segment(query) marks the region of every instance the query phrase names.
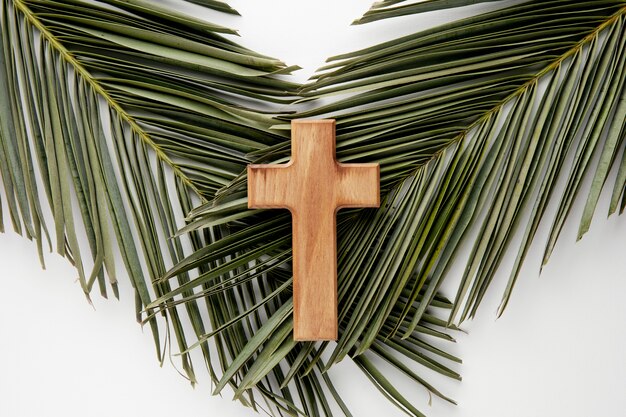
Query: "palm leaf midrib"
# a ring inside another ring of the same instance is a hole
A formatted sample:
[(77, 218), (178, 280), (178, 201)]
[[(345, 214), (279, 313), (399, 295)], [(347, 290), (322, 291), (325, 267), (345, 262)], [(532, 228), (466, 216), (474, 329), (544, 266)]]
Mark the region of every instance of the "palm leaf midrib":
[(153, 149), (158, 159), (170, 167), (175, 175), (180, 178), (183, 183), (199, 197), (204, 201), (206, 200), (203, 194), (196, 186), (193, 182), (181, 169), (134, 119), (132, 115), (125, 110), (111, 95), (91, 73), (63, 44), (43, 23), (22, 0), (14, 0), (14, 7), (25, 16), (29, 23), (38, 30), (41, 34), (69, 65), (93, 88), (94, 92), (103, 98), (107, 103), (129, 126), (132, 131), (147, 145)]

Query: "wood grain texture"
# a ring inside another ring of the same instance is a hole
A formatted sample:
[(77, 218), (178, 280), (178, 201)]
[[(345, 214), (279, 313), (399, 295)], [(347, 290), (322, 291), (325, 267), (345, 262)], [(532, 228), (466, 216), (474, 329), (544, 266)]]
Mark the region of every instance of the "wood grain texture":
[(335, 158), (335, 120), (294, 120), (292, 124), (292, 157), (289, 163), (281, 165), (248, 165), (248, 208), (286, 208), (292, 213), (293, 247), (293, 263), (294, 339), (303, 341), (320, 340), (336, 340), (338, 336), (337, 295), (336, 213), (340, 208), (357, 207), (378, 207), (380, 203), (379, 180), (379, 164), (339, 164)]

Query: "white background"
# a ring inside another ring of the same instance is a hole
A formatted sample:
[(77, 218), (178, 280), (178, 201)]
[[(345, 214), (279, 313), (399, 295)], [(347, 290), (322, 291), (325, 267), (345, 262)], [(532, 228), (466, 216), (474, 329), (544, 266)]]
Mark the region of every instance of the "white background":
[[(400, 379), (397, 386), (429, 416), (508, 417), (598, 416), (621, 417), (626, 416), (626, 288), (626, 219), (615, 216), (606, 220), (607, 199), (605, 194), (589, 234), (579, 243), (574, 243), (581, 204), (576, 207), (549, 264), (538, 278), (541, 245), (534, 246), (505, 315), (496, 321), (495, 312), (507, 273), (503, 270), (475, 319), (463, 325), (468, 334), (458, 333), (458, 343), (448, 349), (463, 358), (464, 364), (454, 368), (464, 376), (461, 383), (422, 373), (460, 404), (455, 407), (434, 398), (431, 407), (422, 388)], [(47, 256), (47, 271), (40, 270), (34, 245), (10, 231), (0, 237), (0, 417), (93, 416), (253, 416), (257, 414), (224, 397), (209, 397), (211, 387), (204, 376), (201, 362), (195, 363), (201, 382), (194, 391), (169, 362), (160, 369), (149, 332), (143, 332), (134, 321), (133, 297), (127, 284), (121, 287), (122, 301), (104, 300), (95, 295), (93, 308), (85, 301), (70, 264), (53, 254)], [(351, 50), (449, 20), (460, 13), (443, 12), (354, 27), (348, 24), (368, 8), (370, 0), (282, 0), (230, 1), (245, 17), (218, 20), (240, 29), (242, 44), (306, 68), (297, 76), (303, 81), (330, 55)], [(355, 417), (404, 415), (393, 407), (346, 361), (331, 372)], [(478, 5), (468, 10), (484, 10), (494, 6)]]

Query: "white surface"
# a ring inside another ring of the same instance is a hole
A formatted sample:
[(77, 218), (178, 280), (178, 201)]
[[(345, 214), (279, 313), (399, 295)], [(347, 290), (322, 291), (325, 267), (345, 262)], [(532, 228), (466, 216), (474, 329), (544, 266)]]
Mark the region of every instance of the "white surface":
[[(531, 253), (507, 311), (499, 321), (494, 318), (506, 272), (499, 277), (474, 321), (463, 325), (469, 334), (458, 334), (459, 343), (449, 348), (464, 359), (464, 365), (455, 367), (465, 379), (460, 383), (437, 377), (430, 380), (460, 403), (456, 408), (435, 398), (430, 408), (423, 389), (400, 379), (399, 388), (431, 417), (452, 416), (484, 417), (625, 416), (626, 404), (626, 305), (622, 298), (626, 291), (626, 219), (615, 217), (605, 221), (606, 204), (602, 204), (588, 235), (580, 243), (574, 244), (578, 216), (574, 213), (550, 262), (538, 280), (539, 244)], [(195, 363), (202, 382), (194, 391), (168, 362), (160, 369), (148, 330), (143, 334), (134, 320), (133, 299), (128, 285), (121, 286), (122, 301), (104, 301), (94, 294), (95, 309), (86, 302), (75, 280), (75, 271), (57, 255), (47, 255), (48, 271), (42, 271), (37, 261), (35, 246), (11, 232), (0, 236), (1, 290), (0, 318), (0, 417), (186, 416), (201, 415), (242, 417), (257, 415), (226, 398), (209, 397), (210, 388), (200, 362)], [(305, 79), (327, 56), (390, 38), (420, 25), (435, 24), (452, 17), (449, 12), (413, 19), (354, 27), (347, 26), (369, 6), (369, 0), (333, 1), (288, 0), (240, 1), (231, 2), (245, 17), (226, 20), (241, 30), (243, 44), (305, 67), (299, 79)], [(355, 416), (402, 416), (347, 361), (331, 371)]]

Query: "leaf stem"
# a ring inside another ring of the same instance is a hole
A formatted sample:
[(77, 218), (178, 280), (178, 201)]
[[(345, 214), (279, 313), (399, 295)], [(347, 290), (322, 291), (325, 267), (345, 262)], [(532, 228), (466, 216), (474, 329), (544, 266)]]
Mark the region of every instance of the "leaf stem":
[(113, 110), (118, 113), (123, 120), (127, 122), (131, 129), (140, 139), (154, 150), (158, 159), (165, 163), (173, 170), (174, 174), (180, 178), (182, 182), (192, 190), (204, 201), (207, 201), (200, 191), (179, 167), (152, 139), (148, 134), (122, 106), (115, 101), (108, 91), (105, 90), (98, 81), (80, 62), (46, 27), (22, 0), (14, 0), (13, 4), (28, 20), (30, 24), (40, 31), (41, 35), (52, 45), (66, 62), (72, 66), (80, 75), (84, 79), (88, 82), (95, 92), (102, 97)]

